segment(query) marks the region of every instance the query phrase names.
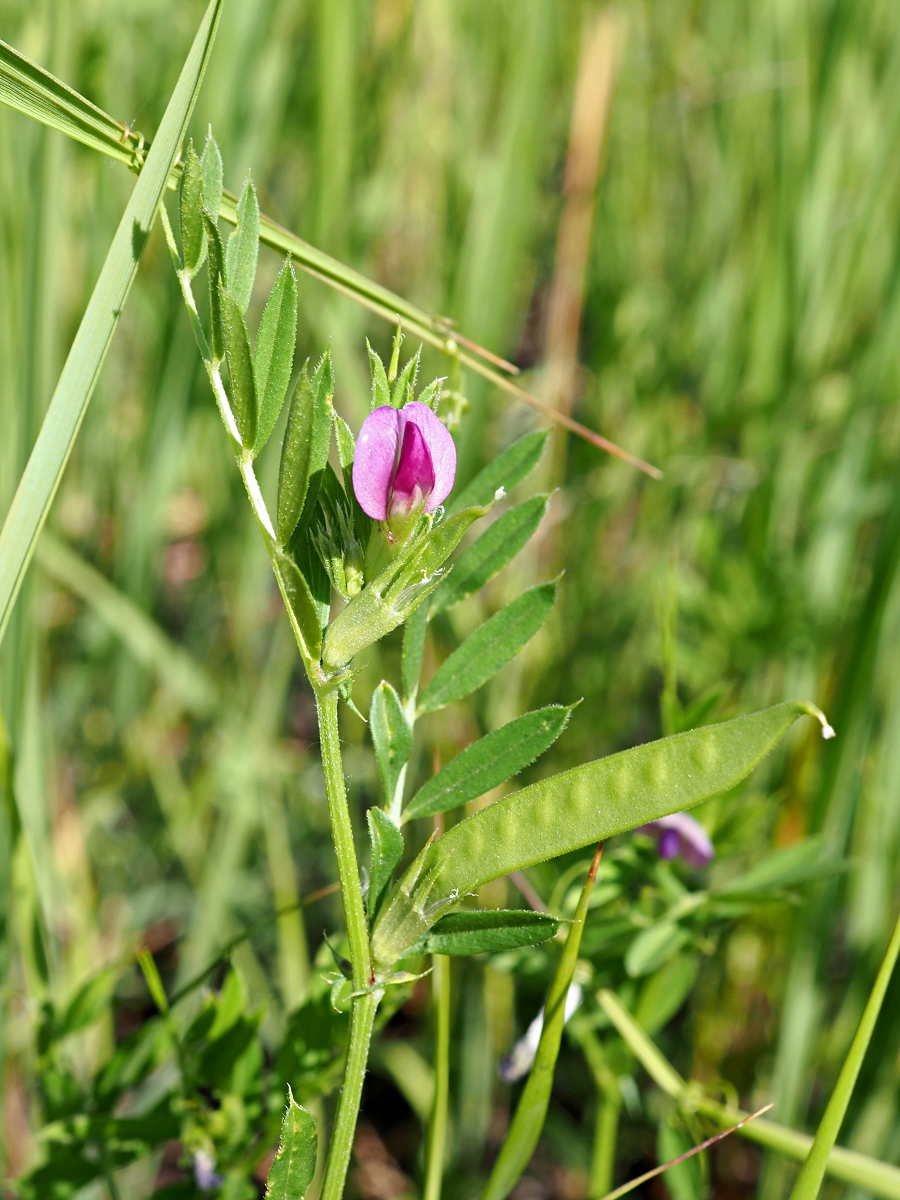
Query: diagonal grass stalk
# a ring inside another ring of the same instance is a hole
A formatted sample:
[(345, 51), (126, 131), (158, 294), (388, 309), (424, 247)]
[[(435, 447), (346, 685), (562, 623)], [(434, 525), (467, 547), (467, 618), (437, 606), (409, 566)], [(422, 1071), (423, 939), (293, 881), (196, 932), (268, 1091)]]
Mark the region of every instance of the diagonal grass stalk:
[(5, 632), (26, 571), (79, 430), (136, 272), (157, 208), (199, 92), (217, 28), (223, 0), (211, 0), (164, 115), (156, 139), (122, 217), (65, 364), (36, 443), (0, 533), (0, 642)]

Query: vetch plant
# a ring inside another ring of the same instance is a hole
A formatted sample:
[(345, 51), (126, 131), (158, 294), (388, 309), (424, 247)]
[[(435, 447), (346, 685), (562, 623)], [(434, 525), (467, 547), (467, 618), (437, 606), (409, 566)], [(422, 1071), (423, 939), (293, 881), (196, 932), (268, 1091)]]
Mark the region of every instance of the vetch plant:
[[(409, 982), (423, 954), (442, 957), (533, 945), (558, 933), (559, 921), (539, 913), (472, 911), (471, 898), (480, 885), (622, 832), (681, 815), (661, 834), (663, 854), (671, 853), (667, 832), (677, 832), (681, 852), (709, 858), (708, 850), (682, 810), (738, 785), (801, 714), (826, 721), (814, 706), (798, 701), (594, 761), (513, 792), (427, 840), (395, 884), (392, 879), (407, 851), (404, 827), (417, 818), (446, 814), (513, 777), (548, 748), (564, 728), (571, 709), (550, 707), (516, 719), (467, 748), (405, 802), (406, 771), (419, 717), (464, 699), (485, 684), (531, 640), (554, 610), (559, 581), (537, 584), (488, 619), (454, 650), (425, 684), (420, 680), (429, 619), (477, 591), (507, 565), (534, 532), (546, 507), (546, 497), (535, 497), (506, 511), (450, 563), (466, 532), (523, 479), (541, 456), (543, 435), (527, 435), (487, 467), (445, 511), (454, 484), (456, 454), (451, 434), (439, 419), (440, 379), (417, 393), (418, 354), (399, 371), (399, 334), (389, 370), (370, 348), (373, 408), (357, 438), (333, 409), (334, 377), (327, 351), (312, 371), (302, 366), (289, 402), (274, 518), (268, 511), (253, 468), (287, 398), (295, 348), (297, 297), (293, 267), (286, 261), (266, 303), (255, 340), (244, 320), (255, 278), (259, 217), (252, 181), (245, 182), (235, 230), (224, 244), (217, 222), (223, 166), (211, 135), (199, 156), (189, 145), (179, 190), (180, 242), (161, 206), (168, 245), (206, 371), (316, 699), (325, 785), (346, 924), (349, 959), (334, 980), (333, 1001), (351, 1012), (343, 1079), (321, 1187), (324, 1200), (337, 1200), (343, 1191), (377, 1009), (391, 989)], [(367, 813), (372, 858), (364, 887), (345, 790), (338, 727), (338, 703), (351, 700), (355, 657), (399, 626), (405, 626), (400, 689), (384, 680), (375, 691), (369, 716), (384, 805)], [(523, 1171), (543, 1124), (576, 960), (600, 857), (598, 848), (553, 981), (530, 1078), (485, 1195), (501, 1200)], [(442, 1135), (434, 1129), (427, 1172), (431, 1194), (439, 1187)], [(194, 280), (206, 266), (209, 322), (203, 326), (194, 295)], [(446, 1120), (446, 1099), (438, 1091), (434, 1120)], [(332, 620), (332, 594), (347, 602)], [(450, 986), (446, 971), (437, 971), (441, 990)], [(281, 1195), (281, 1166), (270, 1192)]]

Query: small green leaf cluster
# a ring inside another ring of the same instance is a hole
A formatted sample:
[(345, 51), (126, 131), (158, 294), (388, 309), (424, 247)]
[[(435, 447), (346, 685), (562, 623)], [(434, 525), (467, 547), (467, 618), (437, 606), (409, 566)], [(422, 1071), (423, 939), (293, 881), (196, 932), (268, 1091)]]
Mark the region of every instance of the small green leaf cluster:
[[(210, 1186), (223, 1187), (227, 1195), (250, 1198), (258, 1194), (252, 1176), (279, 1143), (270, 1174), (268, 1194), (281, 1200), (300, 1200), (316, 1167), (316, 1129), (312, 1117), (298, 1104), (329, 1094), (339, 1083), (347, 1036), (347, 1016), (334, 1010), (327, 987), (318, 977), (308, 998), (288, 1016), (279, 1046), (260, 1034), (263, 1011), (250, 1009), (240, 975), (229, 968), (219, 991), (205, 993), (198, 1007), (195, 994), (208, 972), (174, 998), (176, 1003), (194, 998), (193, 1014), (187, 1022), (179, 1010), (170, 1011), (152, 959), (144, 967), (165, 1010), (120, 1042), (87, 1084), (75, 1069), (70, 1051), (72, 1036), (111, 1018), (123, 972), (105, 970), (88, 980), (61, 1010), (45, 1002), (38, 1034), (40, 1098), (44, 1116), (43, 1157), (37, 1166), (17, 1181), (17, 1192), (29, 1200), (49, 1196), (64, 1198), (175, 1141), (181, 1145), (179, 1195), (194, 1197)], [(205, 1181), (197, 1175), (200, 1163), (211, 1177)]]

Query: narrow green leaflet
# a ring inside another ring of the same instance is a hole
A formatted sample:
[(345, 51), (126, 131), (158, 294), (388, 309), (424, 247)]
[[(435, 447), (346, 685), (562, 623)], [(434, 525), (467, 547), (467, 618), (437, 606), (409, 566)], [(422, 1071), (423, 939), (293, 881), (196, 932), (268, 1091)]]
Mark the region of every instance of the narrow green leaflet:
[(237, 226), (229, 237), (226, 248), (226, 271), (229, 287), (242, 314), (246, 313), (251, 296), (256, 273), (260, 230), (259, 206), (255, 189), (248, 173), (237, 209)]
[(549, 496), (536, 495), (503, 513), (460, 557), (448, 578), (434, 594), (430, 607), (431, 615), (446, 610), (476, 592), (499, 573), (526, 544), (536, 530), (547, 510)]
[(557, 592), (557, 581), (551, 581), (528, 590), (482, 625), (447, 658), (423, 691), (419, 703), (419, 711), (423, 713), (437, 710), (470, 694), (486, 682), (514, 657), (544, 624), (555, 604)]
[(213, 357), (218, 363), (225, 357), (224, 330), (220, 283), (227, 288), (227, 276), (225, 260), (225, 252), (218, 224), (206, 212), (205, 219), (207, 234), (209, 264), (208, 269), (208, 284), (210, 315), (210, 347)]
[(288, 544), (304, 511), (314, 504), (328, 457), (332, 424), (332, 400), (334, 385), (330, 353), (326, 353), (311, 381), (304, 365), (291, 403), (282, 451), (277, 498), (276, 535), (281, 547)]
[(378, 963), (392, 963), (441, 916), (440, 905), (449, 905), (483, 883), (634, 828), (662, 816), (691, 807), (742, 782), (799, 716), (810, 715), (824, 723), (824, 717), (813, 705), (793, 701), (734, 720), (656, 741), (577, 767), (513, 793), (459, 823), (421, 853), (393, 892), (373, 932), (373, 952)]
[(599, 864), (602, 847), (598, 847), (586, 879), (568, 936), (548, 994), (540, 1040), (532, 1068), (482, 1196), (482, 1200), (504, 1200), (527, 1166), (536, 1145), (545, 1121), (565, 1020), (565, 1004), (575, 969), (590, 898)]
[(311, 663), (317, 661), (321, 652), (322, 634), (321, 609), (309, 583), (294, 560), (282, 552), (278, 552), (273, 558), (273, 569), (292, 624), (301, 635)]
[(416, 693), (422, 666), (428, 621), (428, 605), (422, 604), (409, 618), (404, 627), (401, 657), (401, 676), (404, 701), (409, 703)]
[(858, 1027), (825, 1111), (818, 1127), (811, 1150), (791, 1193), (791, 1200), (815, 1200), (820, 1190), (827, 1168), (829, 1155), (834, 1147), (850, 1102), (855, 1085), (871, 1040), (900, 951), (900, 915), (898, 917), (893, 933)]
[(375, 750), (384, 803), (389, 809), (393, 807), (398, 781), (413, 749), (413, 737), (412, 730), (397, 693), (388, 682), (382, 681), (374, 691), (369, 714), (369, 726)]
[(367, 340), (367, 349), (370, 363), (371, 381), (371, 407), (389, 406), (391, 402), (391, 392), (384, 366), (380, 356), (373, 349)]
[(449, 914), (439, 920), (431, 930), (413, 947), (411, 953), (429, 953), (457, 956), (512, 950), (524, 946), (538, 944), (555, 936), (561, 922), (548, 914), (523, 910), (475, 910)]
[(202, 81), (219, 20), (223, 0), (210, 1), (148, 156), (122, 217), (66, 361), (33, 450), (0, 533), (0, 641), (5, 633), (11, 611), (76, 437), (137, 270), (137, 266), (173, 163), (177, 155)]
[(415, 794), (403, 814), (404, 821), (451, 810), (485, 793), (513, 776), (530, 764), (556, 740), (564, 729), (574, 706), (549, 706), (521, 716), (473, 743), (454, 758)]
[(252, 448), (255, 442), (257, 421), (257, 404), (252, 353), (247, 329), (240, 306), (231, 291), (225, 288), (220, 279), (219, 287), (225, 355), (230, 378), (232, 407), (242, 445), (246, 449)]
[(404, 847), (403, 838), (397, 826), (383, 810), (370, 807), (367, 811), (367, 822), (370, 836), (371, 854), (371, 863), (368, 902), (368, 909), (370, 922), (375, 918), (394, 871), (402, 858)]
[(179, 207), (182, 249), (182, 268), (192, 278), (196, 275), (205, 260), (207, 248), (204, 215), (203, 180), (201, 163), (191, 142), (188, 147), (179, 188)]
[(311, 1114), (296, 1102), (288, 1084), (288, 1103), (282, 1122), (282, 1130), (278, 1150), (269, 1172), (265, 1196), (271, 1200), (302, 1200), (315, 1174), (317, 1151), (317, 1131), (315, 1121)]
[(508, 492), (530, 473), (540, 459), (549, 436), (549, 431), (541, 430), (526, 434), (486, 466), (462, 492), (450, 501), (453, 512), (474, 505), (485, 505), (493, 498), (497, 489), (502, 486)]
[(209, 214), (215, 219), (221, 207), (223, 188), (223, 164), (220, 151), (209, 129), (200, 158), (202, 177), (204, 205)]
[(291, 377), (296, 339), (297, 317), (297, 285), (293, 269), (288, 259), (282, 266), (264, 310), (259, 327), (253, 361), (257, 410), (256, 436), (253, 448), (255, 455), (260, 452), (271, 434), (280, 413)]

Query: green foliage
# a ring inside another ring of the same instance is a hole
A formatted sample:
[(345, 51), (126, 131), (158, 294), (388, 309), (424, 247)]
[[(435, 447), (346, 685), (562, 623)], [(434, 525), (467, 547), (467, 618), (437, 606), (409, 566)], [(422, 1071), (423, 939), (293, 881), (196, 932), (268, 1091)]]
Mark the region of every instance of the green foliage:
[(332, 424), (332, 401), (334, 385), (330, 356), (327, 352), (310, 379), (305, 365), (291, 401), (282, 451), (278, 488), (276, 531), (279, 545), (287, 546), (302, 516), (311, 512), (317, 498), (329, 452)]
[(246, 325), (238, 302), (220, 278), (219, 290), (224, 349), (229, 373), (232, 408), (243, 448), (249, 450), (255, 445), (257, 425), (257, 398), (255, 382), (253, 357)]
[(291, 377), (296, 337), (297, 313), (297, 296), (296, 277), (288, 260), (280, 271), (261, 318), (253, 359), (255, 391), (258, 407), (256, 425), (256, 436), (253, 448), (255, 455), (264, 447), (278, 419)]
[(302, 1200), (315, 1174), (317, 1147), (317, 1131), (314, 1118), (295, 1101), (288, 1087), (288, 1102), (282, 1122), (282, 1130), (277, 1153), (270, 1169), (267, 1182), (266, 1195), (274, 1200)]
[(441, 918), (411, 950), (410, 954), (425, 953), (460, 956), (507, 951), (543, 942), (555, 936), (560, 926), (560, 921), (547, 914), (523, 910), (473, 910), (449, 914)]
[(369, 716), (369, 723), (382, 789), (382, 793), (385, 806), (392, 809), (399, 779), (412, 751), (413, 737), (409, 722), (397, 693), (389, 683), (382, 681), (374, 691)]
[[(237, 208), (237, 224), (227, 241), (225, 253), (226, 275), (230, 290), (241, 313), (246, 314), (252, 292), (256, 274), (260, 227), (259, 208), (255, 188), (248, 173)], [(218, 215), (217, 209), (213, 215)]]
[(418, 704), (419, 711), (423, 713), (435, 711), (465, 697), (483, 685), (516, 655), (538, 631), (549, 616), (556, 602), (558, 582), (552, 581), (530, 589), (488, 620), (445, 660), (422, 692)]
[(517, 718), (469, 746), (423, 785), (410, 801), (403, 814), (404, 821), (451, 810), (484, 794), (521, 771), (549, 748), (560, 735), (568, 722), (573, 707), (550, 706)]
[(430, 611), (432, 615), (445, 610), (478, 591), (499, 573), (525, 546), (538, 527), (547, 510), (549, 500), (548, 496), (536, 495), (503, 513), (457, 560), (447, 581), (440, 587), (431, 600)]
[(204, 183), (201, 163), (191, 141), (188, 146), (180, 183), (179, 202), (182, 257), (182, 268), (191, 279), (195, 276), (205, 261), (207, 249), (204, 215)]
[(368, 897), (368, 911), (370, 922), (374, 921), (392, 878), (394, 872), (402, 857), (404, 849), (403, 837), (398, 827), (387, 813), (377, 808), (370, 808), (366, 813), (370, 839), (371, 852)]
[(474, 505), (489, 503), (498, 488), (502, 487), (509, 492), (532, 471), (540, 460), (548, 439), (548, 433), (542, 430), (526, 434), (484, 467), (472, 481), (452, 501), (453, 510), (458, 510)]

